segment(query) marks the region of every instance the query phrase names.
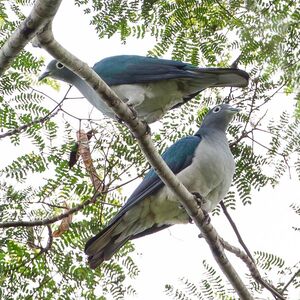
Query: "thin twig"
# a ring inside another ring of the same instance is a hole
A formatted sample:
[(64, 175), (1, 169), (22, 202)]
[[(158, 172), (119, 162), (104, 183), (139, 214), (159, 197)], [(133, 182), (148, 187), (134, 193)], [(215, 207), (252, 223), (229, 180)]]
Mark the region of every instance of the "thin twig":
[[(220, 7), (222, 9), (227, 13), (223, 15), (229, 19), (231, 18), (239, 22), (240, 23), (242, 23), (240, 19), (238, 19), (223, 5), (219, 0), (215, 0), (215, 1)], [(244, 22), (243, 25), (244, 27)]]
[(298, 269), (295, 273), (286, 284), (281, 290), (282, 293), (284, 293), (284, 292), (292, 282), (299, 274), (300, 276), (300, 269)]
[[(76, 120), (91, 121), (91, 118), (80, 118), (75, 115), (72, 114), (65, 110), (66, 109), (61, 108), (60, 110), (70, 117), (76, 119)], [(53, 98), (47, 94), (39, 90), (32, 87), (31, 88), (32, 90), (40, 94), (57, 104), (60, 103), (57, 101)], [(73, 86), (71, 85), (69, 85), (69, 87), (63, 99), (64, 100), (82, 99), (84, 97), (66, 97), (68, 94), (70, 90)], [(95, 121), (100, 121), (103, 119), (92, 119)]]
[(249, 250), (243, 240), (241, 236), (235, 223), (231, 217), (224, 203), (224, 201), (221, 201), (220, 204), (223, 211), (226, 217), (234, 231), (237, 237), (239, 242), (247, 254), (253, 262), (254, 264), (255, 262), (255, 261)]
[[(67, 95), (69, 92), (71, 88), (71, 85), (65, 94), (62, 100), (58, 102), (54, 100), (53, 99), (42, 92), (39, 93), (41, 93), (51, 99), (56, 103), (56, 106), (46, 115), (38, 119), (32, 121), (19, 127), (9, 131), (5, 133), (0, 135), (0, 139), (6, 137), (11, 136), (17, 134), (19, 134), (28, 128), (36, 124), (42, 124), (46, 121), (52, 118), (56, 115), (57, 115), (59, 111), (63, 111), (62, 109), (62, 105), (65, 100)], [(31, 88), (32, 91), (39, 92), (37, 89)]]
[(257, 144), (263, 148), (273, 153), (282, 157), (287, 167), (289, 174), (290, 179), (291, 177), (291, 167), (288, 162), (287, 158), (288, 156), (286, 154), (279, 152), (273, 150), (268, 147), (257, 141), (252, 137), (248, 136), (249, 139), (253, 141), (252, 142)]
[(21, 227), (28, 227), (39, 226), (48, 225), (56, 222), (62, 219), (67, 217), (71, 214), (75, 213), (79, 211), (85, 207), (93, 203), (97, 200), (98, 197), (102, 195), (101, 193), (95, 193), (92, 198), (73, 208), (66, 212), (56, 216), (42, 220), (26, 221), (15, 221), (0, 223), (0, 228)]
[(256, 109), (253, 110), (258, 110), (275, 96), (286, 84), (286, 82), (283, 82), (282, 85), (281, 85), (276, 89), (274, 93), (267, 97), (266, 98), (262, 104), (261, 104), (254, 108)]
[[(117, 174), (119, 175), (114, 178), (115, 179), (110, 180), (109, 185), (110, 185), (117, 180), (121, 178), (120, 177), (124, 174), (131, 168), (135, 165), (135, 163), (131, 163), (131, 164), (122, 170), (121, 173)], [(140, 177), (139, 175), (138, 177)]]
[[(120, 208), (123, 206), (121, 205), (115, 204), (104, 201), (98, 201), (96, 202), (104, 205), (112, 206), (115, 207)], [(107, 193), (108, 192), (103, 192), (103, 194)]]
[(41, 201), (35, 202), (34, 202), (29, 201), (25, 203), (33, 204), (37, 204), (46, 205), (50, 207), (55, 208), (67, 209), (67, 208), (66, 206), (62, 206), (49, 203)]
[(220, 237), (220, 241), (224, 248), (228, 251), (233, 253), (243, 261), (247, 266), (253, 278), (260, 284), (264, 287), (271, 292), (275, 299), (285, 300), (284, 296), (273, 286), (262, 278), (253, 260), (245, 253), (240, 249), (230, 244), (226, 241), (221, 238)]
[(248, 136), (248, 138), (252, 140), (254, 142), (263, 148), (267, 150), (283, 157), (286, 157), (286, 155), (282, 153), (275, 151), (259, 142), (252, 138), (253, 137)]
[[(251, 98), (250, 113), (249, 111), (248, 117), (244, 126), (243, 132), (247, 130), (246, 129), (250, 120), (250, 118), (254, 110), (256, 97), (257, 97), (257, 93), (259, 80), (258, 81), (259, 76), (255, 82), (255, 86), (253, 96)], [(261, 69), (260, 72), (261, 74)], [(260, 74), (259, 75), (260, 77)]]
[(243, 139), (250, 136), (248, 135), (251, 134), (256, 130), (258, 130), (257, 127), (265, 116), (266, 116), (267, 112), (267, 110), (258, 121), (253, 125), (251, 129), (247, 131), (245, 129), (246, 129), (245, 127), (242, 133), (239, 138), (238, 138), (234, 141), (230, 143), (230, 148), (237, 144)]
[[(58, 105), (49, 113), (45, 116), (38, 119), (32, 121), (12, 130), (10, 130), (3, 134), (0, 134), (0, 139), (17, 134), (19, 134), (27, 129), (32, 126), (36, 124), (42, 124), (46, 121), (54, 117), (60, 110), (61, 109), (57, 109), (59, 105)], [(55, 110), (57, 111), (54, 111)]]
[[(113, 187), (107, 190), (107, 192), (111, 192), (112, 191), (120, 188), (130, 183), (143, 176), (149, 169), (144, 170), (142, 173), (139, 174), (135, 177), (119, 185)], [(110, 185), (109, 183), (108, 186)]]
[(48, 233), (48, 239), (46, 247), (41, 249), (40, 254), (46, 253), (51, 249), (53, 241), (53, 237), (51, 227), (50, 225), (47, 225)]

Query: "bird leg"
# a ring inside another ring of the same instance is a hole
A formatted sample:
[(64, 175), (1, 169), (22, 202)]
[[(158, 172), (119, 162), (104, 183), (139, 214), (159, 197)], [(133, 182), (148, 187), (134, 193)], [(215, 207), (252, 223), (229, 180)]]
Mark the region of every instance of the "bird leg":
[[(137, 118), (138, 116), (138, 115), (132, 103), (127, 103), (127, 104), (133, 115), (133, 120)], [(146, 129), (146, 133), (147, 135), (151, 133), (151, 129), (147, 122), (143, 120), (140, 121), (145, 125)], [(122, 119), (116, 115), (115, 114), (115, 119), (121, 124), (123, 124), (124, 123)], [(127, 98), (125, 99), (124, 100), (125, 103), (129, 101)], [(133, 137), (135, 137), (134, 134)]]
[[(132, 117), (133, 120), (137, 118), (138, 116), (138, 115), (134, 107), (133, 103), (129, 103), (130, 101), (127, 99), (125, 100), (129, 102), (127, 103), (127, 104), (133, 115), (133, 119)], [(141, 120), (145, 126), (146, 128), (146, 134), (150, 134), (151, 133), (151, 129), (147, 122), (143, 120)]]
[[(128, 98), (124, 98), (126, 99), (123, 99), (123, 101), (125, 104), (126, 102), (133, 115), (133, 118), (131, 119), (136, 119), (138, 116), (136, 110), (135, 111), (134, 107), (132, 103), (129, 103), (129, 99)], [(116, 115), (115, 116), (116, 120), (121, 124), (123, 123), (123, 120), (119, 117)]]
[(146, 135), (151, 134), (151, 129), (147, 122), (143, 120), (142, 121), (146, 128)]
[(138, 116), (136, 110), (134, 108), (133, 104), (128, 102), (127, 104), (133, 115), (133, 118), (131, 119), (136, 119)]
[[(203, 208), (203, 204), (207, 203), (206, 202), (206, 200), (197, 192), (191, 192), (195, 197), (196, 202), (203, 212), (204, 216), (203, 224), (209, 224), (211, 220), (209, 215), (207, 211), (204, 209)], [(184, 209), (184, 206), (181, 204), (178, 205), (179, 209)], [(189, 217), (189, 223), (193, 223), (193, 221), (191, 217)], [(201, 235), (200, 233), (199, 237), (200, 239), (200, 235)]]
[(204, 208), (203, 210), (203, 206), (206, 202), (206, 200), (197, 192), (192, 192), (192, 194), (196, 197), (194, 197), (196, 202), (203, 212), (204, 216), (203, 224), (209, 224), (211, 220), (209, 215), (207, 211)]
[(123, 120), (119, 117), (117, 116), (119, 115), (114, 115), (115, 118), (118, 123), (123, 124)]

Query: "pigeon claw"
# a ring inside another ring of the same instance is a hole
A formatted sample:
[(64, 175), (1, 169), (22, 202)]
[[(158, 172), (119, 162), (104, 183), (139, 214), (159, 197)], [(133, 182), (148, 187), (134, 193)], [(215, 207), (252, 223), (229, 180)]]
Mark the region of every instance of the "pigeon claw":
[(201, 193), (196, 192), (192, 192), (192, 194), (196, 197), (194, 197), (198, 206), (202, 208), (203, 204), (205, 204), (206, 201), (205, 200), (200, 194)]
[(115, 118), (118, 123), (123, 124), (123, 120), (117, 115), (115, 115)]
[(195, 201), (196, 201), (198, 205), (201, 209), (203, 211), (204, 217), (202, 224), (204, 225), (204, 224), (208, 225), (211, 221), (210, 217), (208, 213), (204, 208), (203, 210), (203, 206), (206, 202), (204, 198), (197, 192), (192, 192), (192, 193), (195, 197)]
[(133, 104), (131, 103), (129, 103), (127, 104), (129, 108), (133, 115), (132, 119), (134, 120), (135, 119), (139, 116), (138, 115), (135, 109), (134, 108)]
[(145, 131), (146, 135), (151, 134), (151, 129), (147, 122), (146, 121), (142, 121), (142, 123), (145, 125), (146, 129), (146, 133)]
[(202, 209), (204, 216), (204, 218), (202, 223), (203, 225), (207, 225), (210, 224), (211, 220), (211, 219), (207, 211), (203, 210)]
[[(122, 101), (126, 103), (127, 103), (127, 104), (130, 110), (131, 111), (133, 116), (132, 119), (135, 120), (138, 116), (138, 115), (135, 109), (134, 108), (133, 104), (129, 103), (126, 102), (128, 102), (128, 99), (127, 98)], [(121, 119), (123, 118), (121, 118), (116, 115), (115, 114), (115, 119), (121, 124), (125, 122)]]

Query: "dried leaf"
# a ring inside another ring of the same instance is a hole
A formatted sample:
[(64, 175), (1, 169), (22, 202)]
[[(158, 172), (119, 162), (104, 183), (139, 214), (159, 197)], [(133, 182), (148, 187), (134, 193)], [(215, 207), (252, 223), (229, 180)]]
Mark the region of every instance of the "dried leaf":
[[(64, 218), (63, 218), (57, 230), (55, 230), (52, 234), (53, 237), (60, 237), (63, 233), (69, 229), (70, 225), (72, 222), (73, 215), (71, 214)], [(65, 201), (65, 206), (68, 208), (64, 210), (66, 211), (64, 212), (68, 212), (70, 208), (69, 207)]]

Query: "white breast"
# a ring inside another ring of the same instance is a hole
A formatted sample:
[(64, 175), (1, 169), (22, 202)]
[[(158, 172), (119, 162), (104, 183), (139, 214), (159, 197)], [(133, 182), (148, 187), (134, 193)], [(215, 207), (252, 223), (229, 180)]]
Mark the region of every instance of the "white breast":
[(219, 137), (213, 136), (203, 138), (195, 154), (191, 167), (184, 170), (177, 176), (187, 187), (192, 192), (199, 192), (205, 199), (207, 201), (205, 209), (209, 211), (213, 210), (217, 205), (226, 195), (230, 187), (234, 173), (235, 163), (226, 139), (225, 135), (224, 133), (222, 138), (221, 134)]
[[(139, 117), (149, 123), (154, 122), (159, 119), (172, 107), (179, 103), (183, 102), (183, 97), (185, 93), (179, 86), (177, 80), (164, 80), (164, 81), (152, 83), (131, 85), (127, 84), (112, 86), (111, 87), (120, 98), (124, 102), (128, 101), (128, 104), (131, 104), (137, 112)], [(85, 81), (80, 80), (74, 83), (88, 101), (104, 114), (110, 117), (114, 118), (114, 113), (111, 109), (95, 91), (87, 85)]]
[(128, 105), (129, 104), (133, 105), (138, 114), (140, 118), (150, 123), (154, 122), (162, 117), (170, 108), (179, 103), (183, 101), (183, 92), (179, 90), (177, 82), (174, 80), (164, 80), (164, 81), (146, 84), (126, 85), (112, 86), (112, 88), (116, 93), (119, 96), (123, 99), (125, 98), (129, 99)]
[[(203, 138), (199, 146), (196, 151), (192, 164), (187, 168), (177, 174), (178, 179), (185, 185), (190, 192), (197, 192), (204, 197), (206, 202), (204, 209), (209, 212), (213, 210), (217, 205), (226, 195), (231, 185), (235, 167), (235, 163), (229, 148), (225, 135), (217, 137), (213, 136)], [(170, 201), (178, 201), (178, 200), (169, 189), (165, 187), (161, 191), (159, 197), (167, 199)]]

